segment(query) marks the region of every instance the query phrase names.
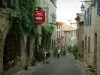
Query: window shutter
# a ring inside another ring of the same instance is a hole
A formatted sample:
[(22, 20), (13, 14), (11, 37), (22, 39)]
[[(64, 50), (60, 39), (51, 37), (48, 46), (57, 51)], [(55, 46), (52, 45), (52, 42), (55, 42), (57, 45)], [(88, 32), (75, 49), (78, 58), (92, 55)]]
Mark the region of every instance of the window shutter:
[(90, 21), (89, 9), (89, 7), (85, 12), (85, 16), (84, 20), (85, 18), (84, 22), (85, 20), (85, 25), (89, 25), (90, 24), (89, 20)]
[(98, 2), (97, 9), (97, 13), (100, 17), (100, 0), (98, 0), (97, 4)]

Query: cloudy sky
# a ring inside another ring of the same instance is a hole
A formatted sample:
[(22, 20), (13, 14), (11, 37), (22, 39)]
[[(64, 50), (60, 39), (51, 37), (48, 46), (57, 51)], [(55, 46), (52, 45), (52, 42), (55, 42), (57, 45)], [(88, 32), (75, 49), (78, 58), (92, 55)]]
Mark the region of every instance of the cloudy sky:
[(75, 16), (76, 18), (76, 13), (80, 13), (81, 11), (81, 9), (80, 8), (82, 3), (80, 1), (82, 0), (57, 0), (57, 21), (61, 21), (67, 23), (68, 23), (68, 20), (74, 20)]

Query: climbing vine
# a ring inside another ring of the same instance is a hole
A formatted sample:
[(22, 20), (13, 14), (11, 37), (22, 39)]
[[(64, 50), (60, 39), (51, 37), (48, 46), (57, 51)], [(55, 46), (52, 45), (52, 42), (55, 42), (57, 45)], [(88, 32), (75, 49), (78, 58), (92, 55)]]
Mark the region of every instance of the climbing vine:
[[(21, 28), (20, 27), (25, 31), (23, 32), (29, 32), (33, 33), (34, 31), (35, 25), (33, 21), (33, 16), (34, 18), (33, 14), (34, 8), (34, 0), (22, 0), (22, 2), (20, 4), (19, 8), (17, 8), (11, 9), (10, 13), (10, 17), (12, 20), (12, 22), (16, 23), (17, 23), (17, 27)], [(11, 23), (10, 26), (13, 26), (13, 24)], [(15, 21), (16, 19), (17, 21)], [(19, 20), (20, 21), (18, 21), (18, 20)], [(19, 27), (19, 25), (20, 25), (20, 26)]]

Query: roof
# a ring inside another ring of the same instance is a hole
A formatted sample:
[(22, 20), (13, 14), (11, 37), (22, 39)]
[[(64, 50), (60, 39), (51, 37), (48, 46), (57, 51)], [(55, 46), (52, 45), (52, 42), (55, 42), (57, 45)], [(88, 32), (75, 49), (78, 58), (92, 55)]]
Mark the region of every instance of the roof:
[(62, 30), (65, 31), (73, 31), (77, 29), (75, 28), (74, 28), (66, 24), (65, 23), (62, 27)]

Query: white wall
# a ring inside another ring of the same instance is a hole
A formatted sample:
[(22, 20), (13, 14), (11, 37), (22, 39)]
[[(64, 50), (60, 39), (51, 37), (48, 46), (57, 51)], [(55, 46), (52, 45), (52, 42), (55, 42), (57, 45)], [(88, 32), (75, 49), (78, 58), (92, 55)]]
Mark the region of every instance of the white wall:
[(43, 8), (46, 12), (46, 20), (47, 18), (46, 22), (49, 23), (55, 23), (56, 25), (56, 8), (52, 3), (50, 0), (39, 0), (39, 6)]

